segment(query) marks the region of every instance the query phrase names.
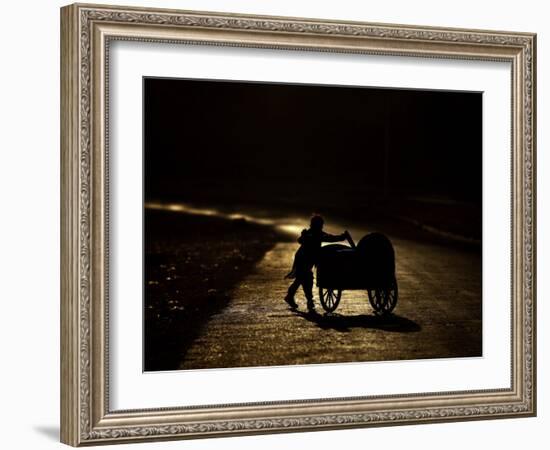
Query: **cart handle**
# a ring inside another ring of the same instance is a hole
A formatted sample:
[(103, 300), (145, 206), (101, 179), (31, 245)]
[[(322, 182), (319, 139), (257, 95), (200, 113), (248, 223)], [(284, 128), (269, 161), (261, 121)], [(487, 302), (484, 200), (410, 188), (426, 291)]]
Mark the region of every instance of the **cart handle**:
[(354, 241), (351, 235), (347, 229), (344, 233), (346, 235), (346, 239), (349, 244), (351, 247), (352, 248), (356, 248), (355, 242)]

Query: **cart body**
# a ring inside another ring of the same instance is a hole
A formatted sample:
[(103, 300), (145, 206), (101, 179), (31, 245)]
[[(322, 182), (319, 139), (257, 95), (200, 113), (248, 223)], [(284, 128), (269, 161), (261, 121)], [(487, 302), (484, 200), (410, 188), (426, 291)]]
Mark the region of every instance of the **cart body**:
[(356, 246), (350, 246), (335, 244), (323, 246), (320, 250), (317, 266), (316, 282), (319, 289), (321, 303), (327, 312), (333, 312), (339, 303), (342, 291), (347, 290), (364, 290), (368, 292), (369, 300), (376, 312), (387, 313), (394, 309), (397, 302), (397, 284), (395, 274), (395, 255), (393, 247), (389, 239), (381, 233), (371, 233), (363, 237)]

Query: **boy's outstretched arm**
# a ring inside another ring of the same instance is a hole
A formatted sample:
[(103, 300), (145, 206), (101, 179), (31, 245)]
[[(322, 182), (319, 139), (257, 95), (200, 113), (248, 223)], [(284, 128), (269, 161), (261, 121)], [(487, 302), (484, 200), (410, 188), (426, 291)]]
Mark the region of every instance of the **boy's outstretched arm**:
[(347, 231), (343, 233), (338, 235), (334, 235), (324, 232), (322, 234), (322, 241), (325, 242), (339, 242), (347, 239)]

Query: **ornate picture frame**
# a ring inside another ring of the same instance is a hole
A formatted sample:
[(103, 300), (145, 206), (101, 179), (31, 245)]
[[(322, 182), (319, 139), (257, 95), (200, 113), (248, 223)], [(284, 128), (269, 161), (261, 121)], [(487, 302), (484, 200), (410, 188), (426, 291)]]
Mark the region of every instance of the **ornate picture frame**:
[[(157, 440), (335, 429), (343, 428), (534, 416), (536, 412), (536, 156), (536, 35), (529, 33), (423, 27), (234, 14), (75, 4), (61, 8), (61, 386), (61, 441), (73, 446)], [(511, 285), (511, 384), (508, 388), (363, 397), (299, 400), (222, 405), (113, 411), (109, 405), (109, 272), (108, 268), (109, 154), (108, 68), (110, 43), (118, 40), (291, 50), (487, 61), (503, 61), (511, 64), (512, 137), (511, 210), (512, 250)]]

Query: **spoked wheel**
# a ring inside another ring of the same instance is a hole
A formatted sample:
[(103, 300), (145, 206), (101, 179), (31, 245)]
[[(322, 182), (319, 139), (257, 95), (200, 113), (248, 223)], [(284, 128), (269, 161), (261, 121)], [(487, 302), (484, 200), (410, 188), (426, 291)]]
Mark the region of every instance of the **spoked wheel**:
[(394, 279), (390, 286), (391, 287), (369, 289), (368, 292), (369, 301), (372, 307), (376, 313), (381, 314), (388, 314), (392, 312), (395, 307), (397, 303), (398, 297), (398, 289), (396, 280)]
[(319, 295), (321, 303), (323, 307), (326, 312), (333, 312), (337, 307), (339, 303), (341, 298), (342, 290), (338, 290), (329, 288), (325, 288), (319, 287)]

